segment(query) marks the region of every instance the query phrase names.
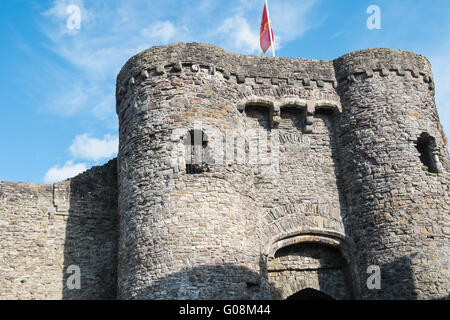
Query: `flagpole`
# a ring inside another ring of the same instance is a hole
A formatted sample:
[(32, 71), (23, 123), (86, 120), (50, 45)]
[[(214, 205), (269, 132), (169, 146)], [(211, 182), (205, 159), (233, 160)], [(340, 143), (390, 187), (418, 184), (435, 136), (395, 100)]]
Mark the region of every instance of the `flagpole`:
[(275, 57), (275, 52), (274, 43), (272, 35), (272, 26), (270, 17), (269, 12), (268, 3), (267, 5), (267, 0), (265, 0), (265, 3), (267, 12), (267, 16), (269, 23), (269, 33), (271, 44), (272, 49), (273, 57)]

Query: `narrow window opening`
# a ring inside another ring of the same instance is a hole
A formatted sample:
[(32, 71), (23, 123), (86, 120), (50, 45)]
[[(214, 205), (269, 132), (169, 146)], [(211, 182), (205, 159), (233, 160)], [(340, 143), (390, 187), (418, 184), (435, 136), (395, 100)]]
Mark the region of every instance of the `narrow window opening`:
[(186, 174), (200, 174), (205, 172), (209, 172), (209, 165), (210, 161), (208, 161), (209, 157), (208, 139), (206, 135), (202, 131), (198, 130), (191, 130), (185, 137), (184, 141), (185, 149)]
[(435, 139), (431, 136), (424, 132), (419, 138), (417, 142), (417, 149), (420, 154), (420, 159), (423, 165), (427, 167), (427, 170), (431, 173), (439, 173), (437, 162), (438, 161), (437, 154), (437, 149)]
[(245, 108), (245, 115), (249, 118), (251, 118), (263, 128), (268, 131), (272, 130), (271, 129), (271, 113), (269, 108), (263, 105), (247, 105)]

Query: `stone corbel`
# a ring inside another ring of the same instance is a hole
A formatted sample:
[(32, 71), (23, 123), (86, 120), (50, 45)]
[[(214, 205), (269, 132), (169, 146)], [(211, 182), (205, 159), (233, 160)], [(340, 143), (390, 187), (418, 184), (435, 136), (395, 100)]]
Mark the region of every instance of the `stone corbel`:
[(182, 64), (179, 60), (178, 63), (177, 61), (173, 67), (173, 71), (176, 72), (181, 72), (182, 70)]
[(272, 127), (277, 127), (281, 121), (280, 109), (280, 105), (278, 103), (274, 103), (273, 108), (272, 123)]
[(197, 72), (199, 71), (199, 65), (195, 64), (192, 64), (191, 67), (191, 71), (196, 73)]
[(163, 65), (158, 65), (160, 66), (157, 66), (155, 71), (156, 75), (159, 75), (157, 76), (165, 74), (165, 69)]
[(314, 120), (314, 116), (316, 104), (314, 101), (307, 101), (307, 107), (305, 121), (305, 128), (304, 133), (312, 133), (313, 129), (312, 131)]

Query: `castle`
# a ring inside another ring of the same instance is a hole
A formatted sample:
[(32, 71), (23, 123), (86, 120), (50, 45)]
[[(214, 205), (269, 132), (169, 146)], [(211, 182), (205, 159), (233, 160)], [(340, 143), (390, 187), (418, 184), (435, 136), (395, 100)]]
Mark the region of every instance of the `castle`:
[[(439, 121), (434, 98), (434, 84), (430, 63), (423, 56), (399, 50), (373, 49), (354, 52), (330, 61), (238, 55), (211, 45), (192, 43), (178, 43), (147, 50), (130, 59), (118, 75), (116, 95), (119, 120), (120, 142), (118, 157), (101, 167), (95, 167), (71, 179), (51, 185), (1, 182), (0, 189), (0, 299), (284, 299), (293, 298), (374, 299), (445, 299), (449, 296), (450, 262), (450, 163), (446, 139)], [(81, 278), (80, 289), (69, 288), (70, 266), (78, 266)]]

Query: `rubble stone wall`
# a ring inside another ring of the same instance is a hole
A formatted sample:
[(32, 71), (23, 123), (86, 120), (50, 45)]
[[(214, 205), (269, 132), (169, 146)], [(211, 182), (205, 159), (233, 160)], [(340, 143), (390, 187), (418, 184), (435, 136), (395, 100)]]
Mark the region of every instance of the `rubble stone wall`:
[[(373, 49), (354, 52), (332, 61), (238, 55), (211, 45), (178, 43), (168, 46), (154, 47), (131, 58), (118, 75), (116, 93), (119, 122), (119, 158), (66, 181), (52, 185), (0, 183), (0, 299), (284, 299), (314, 289), (334, 299), (440, 299), (449, 298), (450, 232), (450, 159), (434, 101), (434, 83), (430, 64), (425, 57), (401, 50)], [(68, 290), (69, 266), (79, 266), (81, 273), (81, 289)], [(370, 266), (379, 266), (381, 288), (369, 290), (367, 286)]]
[[(74, 178), (51, 185), (40, 185), (25, 183), (0, 183), (0, 299), (114, 299), (116, 295), (117, 237), (118, 230), (117, 207), (116, 159), (101, 167), (96, 167)], [(80, 275), (80, 289), (71, 290), (67, 283), (74, 271), (68, 267), (73, 265), (79, 267)]]
[[(334, 61), (323, 61), (238, 55), (210, 45), (178, 43), (170, 46), (154, 47), (135, 56), (124, 66), (117, 79), (117, 111), (120, 123), (119, 177), (119, 209), (121, 220), (119, 258), (119, 298), (252, 298), (272, 296), (281, 283), (268, 279), (269, 250), (302, 235), (327, 239), (331, 243), (339, 237), (339, 253), (347, 262), (355, 297), (372, 298), (443, 298), (448, 290), (448, 215), (448, 154), (434, 103), (434, 85), (430, 65), (424, 57), (403, 51), (384, 49), (365, 50), (347, 55)], [(183, 130), (204, 131), (213, 160), (204, 173), (190, 174), (186, 170)], [(368, 292), (366, 287), (367, 269), (372, 263), (381, 266), (384, 290)], [(425, 131), (435, 143), (431, 155), (420, 155), (418, 138)], [(437, 173), (428, 173), (422, 162), (428, 156), (436, 162)], [(211, 277), (217, 279), (234, 278), (233, 282), (219, 280), (216, 287), (208, 281)], [(423, 267), (433, 261), (435, 271), (427, 275)], [(244, 162), (233, 157), (242, 152)], [(246, 146), (237, 151), (238, 144)], [(349, 291), (339, 297), (350, 296)]]

